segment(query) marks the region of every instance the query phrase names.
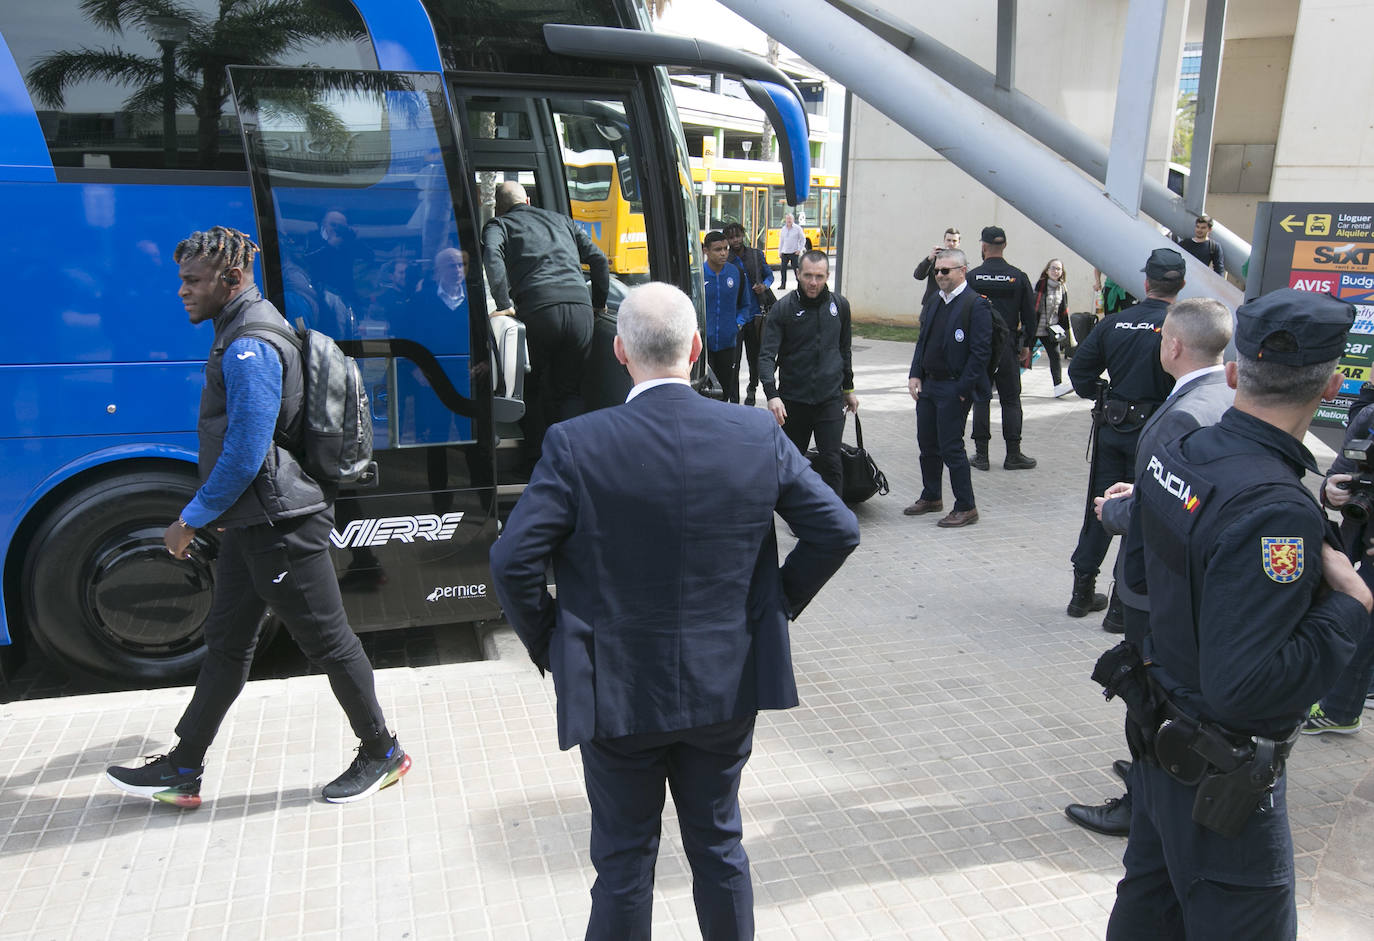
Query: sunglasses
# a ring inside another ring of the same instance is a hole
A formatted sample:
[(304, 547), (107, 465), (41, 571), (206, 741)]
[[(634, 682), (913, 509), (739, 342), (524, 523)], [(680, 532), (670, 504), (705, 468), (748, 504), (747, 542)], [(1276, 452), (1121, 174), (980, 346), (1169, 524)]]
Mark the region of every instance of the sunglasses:
[(944, 276), (954, 271), (961, 270), (967, 266), (957, 266), (955, 267), (947, 267), (935, 268), (934, 270), (937, 275)]

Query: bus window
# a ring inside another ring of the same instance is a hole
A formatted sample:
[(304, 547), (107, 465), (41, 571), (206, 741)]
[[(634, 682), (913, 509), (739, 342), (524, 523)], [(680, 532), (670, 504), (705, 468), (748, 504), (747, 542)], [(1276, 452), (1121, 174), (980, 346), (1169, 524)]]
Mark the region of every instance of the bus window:
[(607, 256), (612, 274), (628, 282), (648, 279), (649, 267), (643, 203), (640, 191), (638, 167), (639, 162), (624, 105), (614, 100), (560, 99), (549, 100), (562, 149), (563, 168), (572, 216)]
[[(465, 270), (473, 256), (460, 241), (445, 149), (452, 150), (452, 135), (437, 76), (403, 73), (327, 73), (235, 68), (230, 70), (251, 161), (262, 246), (280, 265), (266, 264), (268, 291), (289, 319), (302, 318), (313, 328), (348, 341), (405, 341), (388, 355), (364, 358), (363, 368), (373, 406), (374, 436), (389, 447), (473, 441), (476, 409), (470, 376), (474, 350), (485, 356), (485, 335), (472, 340)], [(294, 106), (305, 93), (309, 109)]]
[[(243, 171), (244, 165), (238, 122), (226, 95), (224, 63), (249, 62), (265, 65), (376, 69), (378, 63), (362, 21), (349, 0), (306, 0), (285, 6), (278, 15), (287, 19), (268, 31), (251, 27), (249, 10), (222, 10), (221, 0), (185, 0), (175, 6), (180, 15), (164, 17), (157, 27), (129, 11), (125, 4), (92, 4), (74, 0), (49, 0), (25, 6), (22, 26), (6, 30), (5, 38), (29, 90), (58, 178), (111, 178), (110, 171), (178, 169)], [(181, 88), (167, 108), (165, 75), (169, 66)]]

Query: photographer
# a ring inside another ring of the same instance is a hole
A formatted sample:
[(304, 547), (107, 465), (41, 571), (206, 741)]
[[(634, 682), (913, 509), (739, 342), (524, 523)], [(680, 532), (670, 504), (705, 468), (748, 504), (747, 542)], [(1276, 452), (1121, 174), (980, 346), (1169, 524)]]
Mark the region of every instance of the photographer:
[[(1321, 493), (1324, 506), (1340, 509), (1342, 514), (1340, 529), (1342, 542), (1365, 583), (1374, 589), (1374, 542), (1366, 534), (1369, 518), (1374, 509), (1374, 442), (1371, 438), (1371, 429), (1374, 424), (1374, 383), (1365, 383), (1351, 408), (1343, 449), (1331, 466)], [(1374, 631), (1366, 631), (1351, 661), (1332, 688), (1311, 710), (1302, 730), (1304, 734), (1353, 734), (1361, 729), (1361, 712), (1367, 703), (1374, 674)], [(1363, 458), (1357, 458), (1357, 452), (1363, 452)]]

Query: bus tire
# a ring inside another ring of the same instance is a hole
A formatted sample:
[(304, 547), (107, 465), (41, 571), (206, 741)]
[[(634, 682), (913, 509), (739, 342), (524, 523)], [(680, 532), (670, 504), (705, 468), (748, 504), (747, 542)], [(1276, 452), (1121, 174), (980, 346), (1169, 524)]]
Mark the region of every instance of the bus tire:
[(24, 605), (31, 637), (50, 658), (75, 673), (131, 687), (182, 681), (194, 676), (204, 655), (203, 625), (210, 608), (213, 591), (213, 559), (218, 545), (212, 534), (198, 533), (191, 560), (172, 559), (163, 543), (163, 533), (196, 491), (196, 479), (188, 474), (144, 470), (94, 482), (73, 493), (56, 506), (36, 529), (23, 572)]

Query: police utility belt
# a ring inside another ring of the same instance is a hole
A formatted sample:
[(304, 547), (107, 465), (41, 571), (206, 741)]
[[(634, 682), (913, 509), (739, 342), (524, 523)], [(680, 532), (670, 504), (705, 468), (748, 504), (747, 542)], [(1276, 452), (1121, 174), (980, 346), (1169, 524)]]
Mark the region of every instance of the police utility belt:
[(1303, 725), (1299, 721), (1284, 740), (1242, 734), (1193, 717), (1173, 704), (1147, 669), (1135, 644), (1125, 642), (1101, 655), (1091, 677), (1102, 686), (1107, 700), (1119, 695), (1128, 710), (1128, 737), (1134, 755), (1156, 765), (1183, 785), (1198, 788), (1191, 815), (1194, 822), (1228, 839), (1240, 835), (1251, 816), (1274, 789)]
[(1103, 402), (1101, 420), (1105, 423), (1121, 430), (1129, 430), (1143, 426), (1157, 406), (1150, 403), (1140, 403), (1108, 398)]

